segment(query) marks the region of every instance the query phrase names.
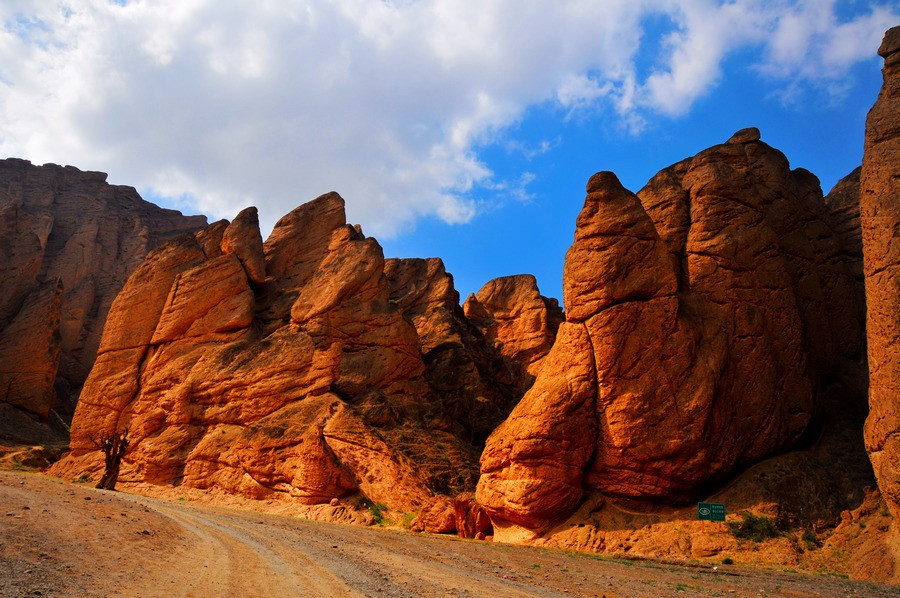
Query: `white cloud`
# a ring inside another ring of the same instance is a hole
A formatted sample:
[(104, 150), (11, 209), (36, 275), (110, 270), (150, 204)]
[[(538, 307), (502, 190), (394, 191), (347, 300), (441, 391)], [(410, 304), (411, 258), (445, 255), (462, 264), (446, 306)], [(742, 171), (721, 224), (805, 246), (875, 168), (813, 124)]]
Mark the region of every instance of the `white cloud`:
[[(500, 181), (477, 156), (478, 145), (499, 140), (529, 106), (552, 101), (567, 111), (612, 109), (633, 130), (655, 113), (682, 115), (721, 78), (721, 63), (728, 53), (748, 45), (762, 48), (760, 61), (768, 74), (793, 81), (840, 77), (854, 62), (871, 57), (883, 31), (898, 20), (897, 12), (878, 6), (847, 23), (836, 19), (834, 2), (742, 0), (723, 3), (706, 0), (513, 1), (437, 0), (291, 0), (251, 3), (208, 0), (137, 0), (122, 4), (103, 0), (5, 1), (0, 8), (0, 154), (107, 170), (113, 180), (172, 198), (190, 196), (198, 209), (215, 217), (229, 217), (248, 203), (259, 205), (264, 227), (298, 204), (334, 188), (347, 198), (349, 215), (376, 235), (393, 235), (422, 216), (432, 215), (449, 222), (465, 222), (477, 212), (480, 194), (504, 188), (525, 199), (530, 176)], [(642, 35), (667, 35), (648, 77), (637, 77)], [(665, 32), (643, 31), (647, 15), (666, 14), (675, 27)]]

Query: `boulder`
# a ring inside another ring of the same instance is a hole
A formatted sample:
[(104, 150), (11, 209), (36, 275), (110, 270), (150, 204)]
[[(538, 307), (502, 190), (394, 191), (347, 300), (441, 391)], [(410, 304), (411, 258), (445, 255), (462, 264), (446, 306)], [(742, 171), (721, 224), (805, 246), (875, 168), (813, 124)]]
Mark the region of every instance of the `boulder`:
[(883, 84), (877, 100), (867, 116), (864, 153), (860, 182), (860, 212), (865, 275), (867, 347), (870, 379), (869, 394), (869, 414), (865, 428), (866, 445), (883, 495), (894, 517), (900, 517), (900, 402), (898, 396), (900, 385), (900, 170), (900, 33), (900, 27), (894, 27), (887, 32), (877, 53), (884, 58)]
[(429, 500), (422, 508), (416, 518), (412, 521), (410, 529), (415, 532), (423, 532), (439, 534), (446, 533), (452, 533), (456, 531), (456, 517), (453, 501), (447, 497), (442, 495), (437, 495)]
[(488, 513), (476, 501), (473, 493), (463, 493), (454, 498), (453, 502), (456, 530), (458, 536), (467, 539), (477, 538), (482, 540), (487, 536), (493, 536), (493, 528)]
[(850, 273), (815, 176), (801, 169), (791, 170), (784, 155), (760, 141), (757, 129), (744, 129), (725, 142), (661, 171), (637, 195), (625, 189), (611, 172), (599, 172), (588, 181), (586, 201), (576, 223), (575, 240), (566, 257), (563, 285), (566, 319), (531, 388), (501, 426), (487, 439), (476, 497), (500, 528), (540, 529), (571, 514), (587, 491), (674, 504), (688, 502), (743, 468), (794, 445), (818, 410), (820, 381), (845, 357), (857, 356), (862, 346), (857, 303)]

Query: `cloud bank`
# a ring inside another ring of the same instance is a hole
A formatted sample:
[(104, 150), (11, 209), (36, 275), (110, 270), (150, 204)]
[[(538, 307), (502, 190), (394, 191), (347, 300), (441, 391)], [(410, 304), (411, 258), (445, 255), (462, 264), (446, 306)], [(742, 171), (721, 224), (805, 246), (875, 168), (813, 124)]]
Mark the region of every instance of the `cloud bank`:
[(513, 1), (509, 0), (289, 0), (250, 3), (196, 0), (30, 2), (5, 0), (0, 9), (0, 154), (108, 171), (112, 179), (215, 217), (230, 217), (247, 204), (259, 205), (264, 228), (297, 205), (333, 188), (347, 198), (349, 217), (376, 235), (392, 236), (425, 215), (456, 224), (473, 218), (481, 197), (507, 188), (526, 198), (527, 173), (513, 181), (500, 181), (478, 155), (480, 145), (500, 141), (530, 106), (553, 103), (562, 113), (587, 109), (608, 111), (634, 129), (651, 117), (679, 117), (720, 81), (723, 61), (736, 50), (753, 49), (759, 73), (794, 86), (839, 80), (856, 61), (871, 59), (884, 31), (900, 20), (889, 4), (870, 6), (843, 20), (836, 1), (698, 0)]

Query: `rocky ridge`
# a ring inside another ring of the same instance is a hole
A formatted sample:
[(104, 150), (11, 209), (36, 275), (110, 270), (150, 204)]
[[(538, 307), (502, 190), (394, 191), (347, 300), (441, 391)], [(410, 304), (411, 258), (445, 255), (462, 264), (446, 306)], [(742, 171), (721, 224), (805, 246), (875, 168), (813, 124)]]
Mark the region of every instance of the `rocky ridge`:
[(132, 275), (111, 308), (96, 363), (84, 387), (72, 427), (72, 453), (52, 469), (64, 478), (98, 470), (102, 463), (93, 438), (101, 432), (129, 429), (132, 444), (119, 480), (183, 486), (262, 499), (283, 498), (307, 504), (359, 499), (397, 511), (414, 511), (436, 493), (452, 496), (475, 487), (479, 444), (515, 403), (517, 388), (501, 381), (504, 363), (464, 315), (451, 279), (440, 260), (384, 260), (379, 244), (345, 221), (343, 199), (334, 192), (303, 205), (281, 219), (263, 244), (254, 208), (241, 212), (232, 222), (222, 221), (158, 247)]
[(150, 249), (177, 235), (207, 225), (205, 216), (186, 217), (174, 210), (165, 210), (141, 199), (133, 188), (107, 184), (107, 174), (54, 165), (36, 166), (22, 159), (0, 160), (0, 306), (0, 439), (23, 442), (44, 442), (54, 435), (47, 423), (52, 408), (64, 418), (70, 417), (78, 392), (93, 365), (107, 311), (130, 273), (139, 266)]
[(489, 438), (482, 457), (477, 499), (503, 529), (539, 529), (573, 512), (587, 492), (678, 504), (695, 498), (735, 472), (797, 443), (818, 411), (821, 381), (845, 357), (852, 363), (863, 346), (858, 309), (841, 243), (834, 232), (816, 177), (801, 169), (791, 170), (784, 155), (760, 141), (757, 129), (740, 130), (728, 141), (661, 171), (636, 195), (623, 188), (613, 173), (600, 172), (589, 180), (585, 205), (577, 220), (575, 240), (566, 257), (564, 277), (565, 322), (532, 387), (502, 425)]

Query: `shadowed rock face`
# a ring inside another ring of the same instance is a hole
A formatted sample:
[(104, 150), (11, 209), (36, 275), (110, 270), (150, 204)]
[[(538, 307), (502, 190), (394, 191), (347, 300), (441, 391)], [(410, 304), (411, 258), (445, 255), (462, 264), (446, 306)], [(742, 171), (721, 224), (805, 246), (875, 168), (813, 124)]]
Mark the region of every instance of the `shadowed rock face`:
[(825, 198), (826, 206), (828, 207), (835, 230), (844, 246), (849, 269), (855, 278), (862, 282), (863, 278), (863, 257), (862, 234), (860, 220), (860, 185), (861, 167), (859, 167), (837, 182)]
[(98, 469), (100, 456), (91, 439), (102, 432), (129, 427), (132, 447), (124, 463), (120, 480), (183, 485), (261, 498), (287, 496), (311, 504), (360, 493), (395, 510), (414, 511), (435, 491), (451, 495), (474, 487), (477, 476), (477, 443), (507, 414), (518, 395), (493, 378), (494, 356), (477, 329), (466, 320), (451, 281), (440, 260), (385, 260), (377, 242), (345, 222), (343, 199), (333, 192), (304, 205), (282, 218), (263, 245), (254, 208), (243, 211), (230, 223), (222, 221), (157, 248), (132, 275), (111, 308), (96, 363), (86, 383), (72, 427), (72, 454), (53, 468), (60, 476)]
[(425, 378), (440, 400), (443, 428), (470, 441), (480, 449), (488, 435), (503, 421), (524, 391), (518, 388), (516, 374), (485, 338), (479, 328), (470, 321), (459, 304), (459, 293), (454, 289), (452, 276), (447, 273), (441, 260), (436, 258), (422, 259), (386, 259), (385, 271), (391, 290), (391, 301), (415, 327), (419, 340), (419, 347), (425, 367)]
[(565, 319), (557, 300), (541, 296), (536, 281), (533, 275), (517, 275), (492, 279), (475, 294), (468, 297), (463, 307), (466, 317), (479, 328), (487, 341), (503, 358), (510, 366), (522, 393), (531, 386), (543, 360), (552, 346), (560, 324)]
[(900, 385), (900, 229), (900, 171), (900, 57), (900, 26), (887, 31), (878, 53), (884, 58), (883, 76), (884, 82), (877, 100), (868, 114), (861, 179), (860, 204), (867, 312), (868, 365), (870, 374), (869, 411), (865, 432), (866, 445), (882, 492), (894, 516), (900, 516)]
[(636, 195), (623, 188), (613, 173), (599, 172), (588, 181), (586, 202), (577, 220), (575, 240), (566, 257), (563, 285), (566, 319), (531, 388), (504, 423), (489, 438), (483, 454), (477, 496), (496, 523), (537, 528), (568, 515), (579, 504), (585, 490), (672, 503), (688, 501), (734, 472), (797, 442), (817, 410), (819, 381), (840, 364), (842, 356), (857, 357), (861, 347), (858, 307), (840, 241), (835, 236), (817, 179), (803, 169), (791, 170), (783, 154), (759, 141), (759, 131), (747, 128), (728, 141), (661, 171)]
[(46, 419), (51, 408), (70, 414), (76, 395), (93, 365), (107, 311), (128, 277), (152, 248), (178, 235), (207, 225), (204, 216), (185, 217), (176, 211), (163, 209), (142, 200), (133, 188), (106, 184), (106, 174), (53, 165), (35, 166), (24, 160), (0, 160), (0, 361), (0, 404), (7, 414), (0, 425), (0, 437), (23, 442), (43, 440), (39, 427), (21, 425), (25, 418), (40, 421)]

